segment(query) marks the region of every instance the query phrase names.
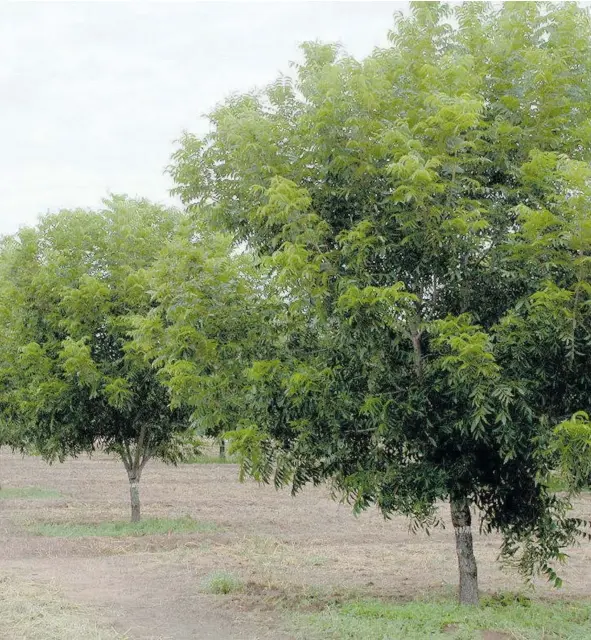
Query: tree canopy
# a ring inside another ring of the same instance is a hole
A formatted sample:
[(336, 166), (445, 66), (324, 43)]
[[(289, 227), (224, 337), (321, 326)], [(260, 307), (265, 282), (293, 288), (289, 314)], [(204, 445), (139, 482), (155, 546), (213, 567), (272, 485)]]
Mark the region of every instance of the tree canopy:
[(141, 354), (158, 372), (158, 378), (170, 391), (172, 407), (189, 409), (193, 423), (201, 434), (222, 437), (225, 432), (238, 426), (246, 415), (245, 379), (244, 372), (254, 356), (264, 352), (272, 324), (273, 300), (265, 297), (265, 285), (262, 272), (257, 270), (253, 256), (235, 249), (231, 235), (215, 234), (186, 223), (183, 232), (165, 247), (150, 271), (152, 306), (149, 312), (136, 318), (131, 348)]
[(266, 261), (283, 304), (274, 357), (262, 357), (250, 367), (250, 424), (235, 432), (235, 447), (243, 453), (245, 468), (258, 477), (299, 488), (306, 482), (331, 479), (337, 492), (351, 500), (358, 510), (376, 503), (386, 516), (399, 511), (426, 525), (436, 522), (435, 504), (450, 499), (460, 566), (460, 600), (477, 601), (476, 572), (470, 529), (470, 504), (477, 505), (484, 527), (504, 534), (503, 553), (528, 574), (540, 570), (555, 580), (553, 566), (585, 524), (567, 516), (568, 501), (550, 492), (546, 480), (556, 461), (556, 438), (569, 433), (569, 417), (588, 408), (589, 306), (589, 161), (591, 157), (591, 28), (588, 12), (571, 3), (505, 3), (499, 8), (483, 3), (446, 4), (413, 2), (410, 16), (397, 15), (389, 46), (358, 62), (334, 45), (307, 43), (293, 76), (282, 76), (267, 89), (230, 98), (210, 115), (211, 131), (203, 138), (185, 133), (170, 170), (179, 196), (197, 220), (231, 232)]
[(132, 492), (132, 518), (140, 519), (138, 485), (144, 465), (155, 456), (174, 463), (178, 458), (181, 444), (190, 427), (187, 411), (182, 408), (170, 408), (170, 394), (142, 353), (131, 347), (135, 317), (147, 314), (152, 307), (149, 270), (166, 242), (176, 236), (183, 218), (179, 212), (146, 202), (114, 195), (100, 211), (72, 210), (44, 216), (35, 228), (27, 228), (4, 240), (0, 256), (0, 305), (4, 338), (1, 347), (2, 402), (7, 423), (12, 425), (13, 441), (30, 445), (49, 460), (91, 452), (99, 446), (120, 456), (128, 473)]

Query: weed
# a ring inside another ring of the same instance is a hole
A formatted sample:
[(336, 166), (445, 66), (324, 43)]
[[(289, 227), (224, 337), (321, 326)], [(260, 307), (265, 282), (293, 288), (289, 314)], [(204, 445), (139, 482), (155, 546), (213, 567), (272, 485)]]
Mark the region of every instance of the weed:
[(296, 633), (302, 638), (309, 640), (314, 638), (348, 640), (362, 638), (366, 640), (400, 639), (417, 640), (427, 638), (474, 640), (483, 638), (482, 631), (495, 631), (520, 640), (537, 640), (541, 638), (569, 640), (591, 639), (591, 604), (580, 602), (536, 602), (524, 597), (505, 594), (487, 598), (480, 607), (463, 607), (452, 602), (413, 602), (405, 604), (392, 604), (379, 601), (357, 601), (327, 608), (317, 614), (298, 614), (295, 618)]
[(227, 594), (242, 591), (244, 587), (243, 583), (238, 577), (231, 573), (223, 571), (220, 571), (209, 574), (203, 581), (202, 586), (203, 591), (214, 594)]

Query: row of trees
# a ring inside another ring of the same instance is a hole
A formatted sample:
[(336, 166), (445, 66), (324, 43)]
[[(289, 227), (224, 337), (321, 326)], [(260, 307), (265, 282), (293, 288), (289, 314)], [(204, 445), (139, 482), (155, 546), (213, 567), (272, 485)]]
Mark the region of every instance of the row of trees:
[(4, 240), (0, 256), (1, 392), (4, 411), (3, 441), (16, 446), (34, 446), (49, 460), (103, 447), (120, 455), (130, 478), (133, 519), (139, 519), (138, 483), (145, 463), (154, 456), (173, 462), (180, 460), (197, 427), (213, 435), (226, 432), (246, 474), (297, 491), (308, 482), (326, 482), (358, 511), (376, 504), (386, 517), (401, 512), (422, 527), (436, 525), (438, 502), (450, 502), (460, 569), (460, 602), (478, 602), (477, 569), (472, 547), (471, 516), (474, 505), (484, 529), (503, 534), (502, 555), (528, 575), (542, 571), (558, 583), (554, 567), (587, 524), (569, 515), (569, 499), (550, 490), (550, 474), (561, 464), (576, 491), (588, 480), (591, 427), (588, 420), (591, 346), (591, 167), (591, 28), (588, 13), (575, 4), (505, 3), (500, 9), (474, 2), (455, 7), (431, 2), (413, 4), (410, 16), (397, 16), (390, 46), (359, 63), (333, 45), (305, 44), (303, 64), (264, 90), (230, 98), (210, 115), (211, 133), (201, 138), (185, 133), (170, 170), (187, 213), (115, 196), (100, 212), (66, 211), (42, 218), (38, 226)]

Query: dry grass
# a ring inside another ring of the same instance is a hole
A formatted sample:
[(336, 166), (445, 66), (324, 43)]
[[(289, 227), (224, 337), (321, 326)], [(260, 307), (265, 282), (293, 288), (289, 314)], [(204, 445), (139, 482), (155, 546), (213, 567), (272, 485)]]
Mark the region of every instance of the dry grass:
[(84, 608), (67, 601), (55, 587), (30, 583), (9, 574), (2, 574), (0, 580), (0, 640), (124, 640), (126, 636), (121, 635), (111, 629), (100, 627), (92, 618), (89, 612)]

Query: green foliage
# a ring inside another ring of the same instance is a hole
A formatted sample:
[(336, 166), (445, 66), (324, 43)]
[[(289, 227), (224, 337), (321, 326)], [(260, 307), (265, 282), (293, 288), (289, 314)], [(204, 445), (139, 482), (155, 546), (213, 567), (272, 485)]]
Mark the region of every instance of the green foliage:
[(238, 577), (231, 573), (223, 571), (217, 571), (206, 576), (202, 582), (202, 589), (208, 593), (217, 594), (228, 594), (242, 591), (244, 587), (243, 583)]
[(507, 607), (515, 605), (519, 605), (525, 607), (530, 607), (533, 601), (528, 597), (518, 593), (506, 592), (499, 592), (483, 598), (482, 605), (485, 607), (489, 606), (492, 607)]
[(495, 631), (523, 639), (536, 640), (542, 637), (569, 640), (589, 637), (588, 629), (591, 618), (591, 607), (586, 603), (535, 602), (523, 597), (510, 594), (502, 594), (485, 599), (480, 608), (466, 608), (448, 602), (428, 603), (391, 604), (378, 601), (364, 601), (349, 603), (317, 614), (296, 616), (295, 625), (301, 632), (301, 638), (321, 638), (382, 640), (386, 638), (409, 638), (413, 639), (434, 638), (480, 639), (484, 631)]
[(551, 443), (551, 449), (559, 454), (562, 477), (567, 479), (571, 487), (576, 491), (580, 490), (588, 486), (591, 478), (591, 424), (587, 413), (579, 411), (568, 420), (561, 422), (554, 430), (554, 437)]
[[(210, 114), (211, 131), (201, 139), (185, 133), (170, 169), (179, 195), (198, 223), (233, 232), (267, 268), (265, 284), (275, 309), (267, 328), (275, 343), (264, 342), (247, 372), (246, 413), (231, 435), (244, 472), (298, 490), (306, 483), (331, 479), (335, 492), (359, 510), (376, 503), (385, 515), (400, 511), (426, 526), (436, 523), (435, 506), (441, 499), (466, 498), (479, 507), (485, 530), (500, 530), (504, 536), (503, 553), (528, 574), (542, 571), (556, 581), (553, 564), (565, 559), (562, 550), (584, 531), (585, 523), (568, 516), (569, 502), (548, 489), (548, 477), (560, 457), (552, 447), (555, 426), (579, 410), (589, 411), (590, 303), (591, 205), (591, 25), (587, 11), (572, 3), (441, 4), (413, 2), (410, 16), (397, 15), (389, 46), (359, 62), (332, 45), (306, 43), (293, 77), (284, 77), (261, 91), (231, 98)], [(210, 348), (200, 337), (183, 334), (197, 348)], [(196, 377), (192, 364), (182, 369), (188, 380)]]
[(236, 460), (230, 457), (220, 458), (222, 457), (211, 455), (195, 455), (197, 456), (187, 458), (182, 461), (186, 464), (236, 464)]
[(151, 363), (158, 372), (158, 378), (170, 392), (172, 407), (181, 409), (186, 407), (190, 410), (192, 423), (200, 434), (217, 437), (241, 422), (244, 415), (245, 398), (241, 392), (245, 384), (244, 371), (252, 357), (254, 346), (259, 354), (266, 339), (265, 328), (272, 320), (272, 301), (263, 302), (264, 284), (257, 276), (252, 256), (234, 249), (231, 236), (209, 233), (186, 223), (172, 242), (168, 243), (150, 271), (153, 307), (149, 312), (134, 319), (133, 341), (129, 347), (129, 353), (137, 353), (139, 358)]
[(183, 218), (178, 211), (121, 196), (113, 196), (101, 211), (64, 211), (42, 217), (35, 228), (27, 228), (4, 240), (0, 256), (0, 319), (5, 337), (0, 349), (0, 398), (6, 423), (12, 428), (12, 443), (32, 448), (51, 461), (102, 447), (121, 456), (130, 475), (139, 480), (144, 464), (153, 456), (176, 463), (192, 434), (187, 412), (179, 408), (170, 408), (170, 395), (145, 357), (131, 347), (134, 318), (148, 314), (152, 305), (148, 271), (165, 245), (178, 232)]
[(211, 532), (217, 530), (217, 526), (213, 523), (195, 521), (189, 517), (173, 519), (145, 519), (140, 522), (69, 523), (44, 523), (31, 525), (29, 528), (32, 533), (43, 536), (71, 538), (78, 537), (119, 537), (130, 536), (135, 537), (153, 535), (184, 534), (196, 532)]

